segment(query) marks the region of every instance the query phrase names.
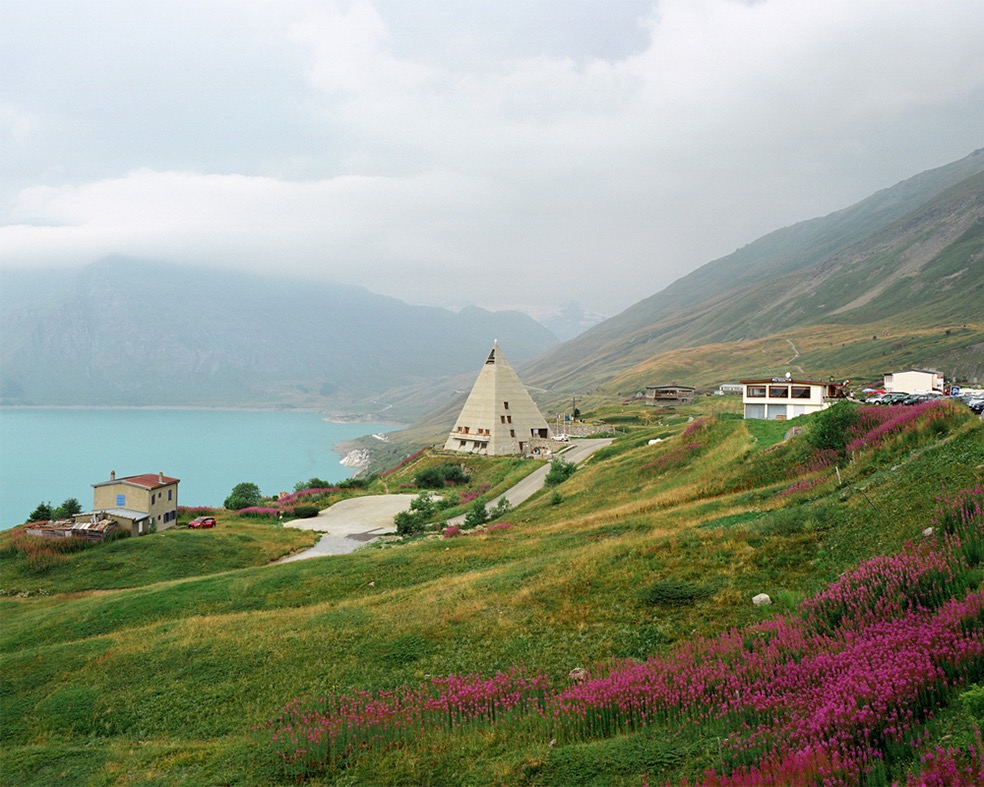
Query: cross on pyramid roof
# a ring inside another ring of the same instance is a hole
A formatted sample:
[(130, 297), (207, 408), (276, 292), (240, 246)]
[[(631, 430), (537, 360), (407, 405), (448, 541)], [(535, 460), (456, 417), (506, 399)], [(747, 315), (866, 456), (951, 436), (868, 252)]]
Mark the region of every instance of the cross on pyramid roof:
[(444, 446), (446, 450), (495, 455), (526, 454), (533, 438), (548, 438), (550, 433), (546, 422), (513, 368), (509, 364), (497, 343), (495, 342)]

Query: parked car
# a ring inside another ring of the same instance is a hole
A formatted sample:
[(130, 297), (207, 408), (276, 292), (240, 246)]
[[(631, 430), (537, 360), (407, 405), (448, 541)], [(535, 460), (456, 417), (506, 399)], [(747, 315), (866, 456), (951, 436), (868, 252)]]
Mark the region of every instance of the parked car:
[(210, 516), (200, 516), (190, 521), (187, 527), (194, 529), (204, 529), (213, 528), (216, 524), (215, 518)]
[(974, 412), (978, 414), (984, 413), (984, 397), (980, 398), (974, 398), (970, 399), (967, 403), (968, 407)]
[(911, 395), (903, 392), (886, 393), (878, 403), (880, 404), (887, 405), (899, 404)]
[(911, 406), (921, 404), (928, 401), (932, 398), (927, 394), (913, 394), (897, 403), (902, 405)]

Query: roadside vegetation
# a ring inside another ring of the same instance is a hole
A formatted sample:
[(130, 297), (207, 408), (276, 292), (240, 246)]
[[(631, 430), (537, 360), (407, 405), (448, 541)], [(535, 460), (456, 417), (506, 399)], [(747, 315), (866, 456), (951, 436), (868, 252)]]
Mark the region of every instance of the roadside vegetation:
[[(984, 424), (956, 405), (846, 410), (796, 420), (803, 433), (784, 440), (790, 424), (741, 421), (714, 399), (664, 413), (621, 407), (621, 436), (577, 471), (481, 529), (445, 528), (440, 537), (360, 550), (350, 555), (263, 567), (292, 538), (311, 534), (224, 512), (215, 531), (170, 531), (71, 554), (67, 563), (31, 578), (39, 592), (0, 598), (3, 693), (0, 723), (5, 778), (19, 784), (93, 783), (634, 785), (671, 783), (750, 784), (806, 781), (975, 783), (981, 768), (984, 517)], [(459, 497), (458, 513), (488, 502), (527, 471), (528, 463), (466, 456), (461, 479), (432, 491)], [(426, 451), (353, 493), (417, 490), (416, 476), (459, 460)], [(3, 585), (23, 558), (0, 540)], [(135, 545), (147, 552), (115, 555), (112, 550)], [(755, 607), (750, 600), (762, 592), (774, 603)], [(130, 571), (120, 583), (99, 579)]]

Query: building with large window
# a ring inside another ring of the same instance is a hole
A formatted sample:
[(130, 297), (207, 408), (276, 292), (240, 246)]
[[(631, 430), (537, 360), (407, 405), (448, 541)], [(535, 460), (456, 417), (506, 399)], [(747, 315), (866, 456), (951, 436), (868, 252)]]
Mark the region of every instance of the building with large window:
[(788, 420), (801, 415), (819, 411), (844, 398), (845, 394), (841, 383), (793, 379), (789, 377), (758, 380), (745, 380), (740, 382), (743, 387), (744, 419)]

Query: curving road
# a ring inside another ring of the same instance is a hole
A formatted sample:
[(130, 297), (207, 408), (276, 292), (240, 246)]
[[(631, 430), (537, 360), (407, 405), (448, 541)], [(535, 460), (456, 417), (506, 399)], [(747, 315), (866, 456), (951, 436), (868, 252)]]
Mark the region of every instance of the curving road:
[[(282, 563), (329, 555), (347, 554), (382, 535), (394, 532), (393, 518), (398, 513), (409, 509), (410, 503), (417, 495), (395, 494), (359, 497), (341, 501), (320, 512), (317, 517), (285, 521), (282, 526), (322, 532), (323, 536), (314, 547), (275, 562)], [(504, 498), (513, 506), (517, 506), (543, 487), (545, 477), (549, 470), (548, 462), (501, 495), (489, 502), (491, 508)], [(581, 463), (602, 447), (611, 444), (612, 438), (576, 440), (559, 456), (569, 462)], [(464, 515), (449, 520), (449, 524), (462, 524), (465, 519)]]

